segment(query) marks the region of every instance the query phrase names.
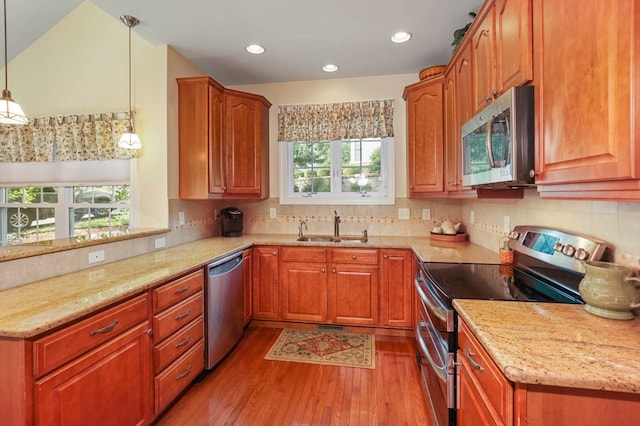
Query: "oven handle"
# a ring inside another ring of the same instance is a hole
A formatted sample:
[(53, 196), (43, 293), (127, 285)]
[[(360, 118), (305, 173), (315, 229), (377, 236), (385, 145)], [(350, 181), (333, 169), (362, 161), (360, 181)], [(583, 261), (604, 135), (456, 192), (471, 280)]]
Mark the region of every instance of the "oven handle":
[[(433, 325), (429, 324), (425, 320), (420, 320), (416, 326), (416, 339), (420, 347), (422, 353), (427, 359), (429, 363), (440, 379), (442, 381), (446, 383), (447, 379), (447, 367), (445, 359), (445, 364), (441, 365), (437, 363), (422, 337), (420, 330), (422, 328), (426, 329), (429, 335), (435, 349), (444, 347), (443, 346), (442, 342), (438, 342), (436, 336), (440, 335)], [(441, 357), (446, 358), (446, 354)]]
[[(428, 284), (426, 279), (420, 270), (418, 277), (414, 281), (414, 285), (419, 296), (423, 303), (444, 323), (449, 327), (449, 323), (447, 321), (447, 313), (449, 310), (447, 306), (433, 293)], [(424, 288), (420, 283), (421, 281), (425, 283)]]

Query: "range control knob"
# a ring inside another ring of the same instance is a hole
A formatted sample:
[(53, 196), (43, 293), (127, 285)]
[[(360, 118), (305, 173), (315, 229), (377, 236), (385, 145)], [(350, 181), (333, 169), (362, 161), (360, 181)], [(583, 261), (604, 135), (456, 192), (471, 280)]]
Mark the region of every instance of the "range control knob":
[(577, 259), (583, 261), (589, 258), (589, 253), (585, 250), (582, 248), (578, 248), (574, 256)]
[(563, 248), (562, 253), (565, 254), (566, 256), (573, 257), (574, 255), (576, 250), (575, 247), (570, 244), (568, 244)]
[(509, 239), (511, 239), (515, 240), (519, 239), (520, 235), (517, 231), (511, 231), (508, 235)]
[(558, 252), (562, 252), (564, 248), (564, 247), (560, 242), (556, 242), (554, 245), (554, 250)]

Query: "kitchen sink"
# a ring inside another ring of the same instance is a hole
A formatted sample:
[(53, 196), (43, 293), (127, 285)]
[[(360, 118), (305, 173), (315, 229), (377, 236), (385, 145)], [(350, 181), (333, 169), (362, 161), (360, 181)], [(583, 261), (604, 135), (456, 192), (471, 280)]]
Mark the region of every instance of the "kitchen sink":
[(314, 242), (339, 243), (366, 243), (368, 239), (366, 236), (342, 236), (336, 237), (325, 235), (308, 235), (306, 236), (298, 237), (296, 241), (303, 242)]
[(335, 241), (334, 237), (328, 236), (302, 236), (297, 239), (297, 241), (304, 242), (333, 242)]

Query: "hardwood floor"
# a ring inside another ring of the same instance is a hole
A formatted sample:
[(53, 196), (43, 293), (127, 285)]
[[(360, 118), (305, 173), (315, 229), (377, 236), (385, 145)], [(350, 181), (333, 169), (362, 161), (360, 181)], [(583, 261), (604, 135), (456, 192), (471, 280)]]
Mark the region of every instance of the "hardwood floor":
[(345, 425), (433, 425), (434, 421), (426, 407), (426, 396), (422, 388), (412, 338), (404, 337), (376, 335), (376, 369), (342, 367), (264, 360), (265, 355), (280, 333), (279, 328), (251, 327), (246, 330), (244, 338), (227, 358), (199, 382), (194, 384), (158, 421), (158, 425)]

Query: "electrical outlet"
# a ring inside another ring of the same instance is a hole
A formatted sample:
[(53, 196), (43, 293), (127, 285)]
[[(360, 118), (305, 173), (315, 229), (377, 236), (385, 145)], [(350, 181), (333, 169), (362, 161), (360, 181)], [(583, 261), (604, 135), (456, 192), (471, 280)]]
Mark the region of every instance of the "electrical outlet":
[(399, 208), (398, 211), (398, 218), (401, 220), (409, 220), (410, 218), (410, 209), (408, 208)]
[(270, 219), (275, 219), (277, 216), (277, 212), (276, 208), (271, 208), (270, 207), (269, 212)]
[(508, 216), (504, 216), (504, 220), (503, 231), (506, 233), (510, 232), (510, 217)]
[(104, 252), (104, 250), (99, 250), (101, 251), (90, 252), (88, 256), (88, 260), (89, 264), (104, 261), (105, 257)]
[(181, 211), (180, 211), (178, 216), (179, 220), (179, 225), (185, 225), (185, 213)]
[(471, 210), (470, 213), (470, 224), (474, 224), (475, 220), (475, 214), (474, 210)]
[(430, 220), (431, 218), (431, 214), (430, 209), (427, 208), (422, 210), (422, 216), (423, 220)]
[(158, 238), (156, 239), (155, 240), (155, 247), (156, 249), (160, 248), (165, 247), (165, 238)]

